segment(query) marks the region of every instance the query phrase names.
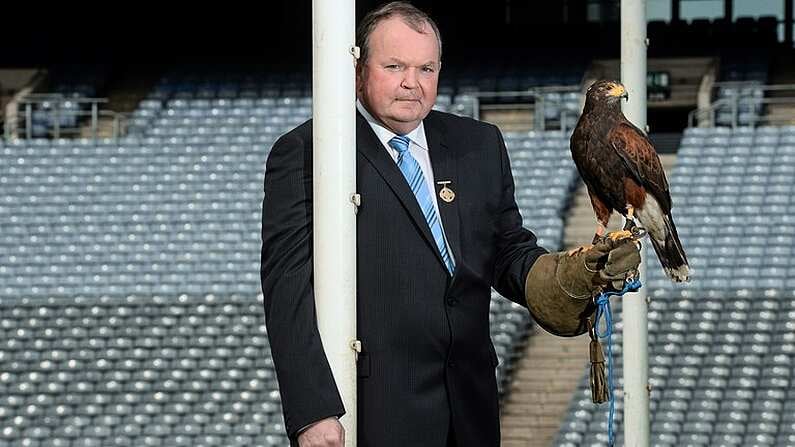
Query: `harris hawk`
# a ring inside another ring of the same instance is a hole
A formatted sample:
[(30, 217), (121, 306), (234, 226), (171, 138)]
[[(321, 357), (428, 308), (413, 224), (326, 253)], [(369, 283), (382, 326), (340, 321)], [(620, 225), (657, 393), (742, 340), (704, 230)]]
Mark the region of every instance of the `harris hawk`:
[(611, 215), (615, 209), (627, 219), (623, 231), (609, 234), (610, 238), (621, 238), (639, 234), (635, 218), (648, 234), (658, 258), (667, 275), (675, 282), (689, 281), (689, 265), (671, 215), (672, 204), (666, 176), (659, 158), (647, 136), (622, 115), (620, 99), (628, 99), (628, 94), (623, 85), (615, 81), (601, 80), (594, 83), (587, 91), (584, 108), (570, 141), (570, 147), (575, 164), (586, 186), (598, 223), (594, 243), (603, 237)]

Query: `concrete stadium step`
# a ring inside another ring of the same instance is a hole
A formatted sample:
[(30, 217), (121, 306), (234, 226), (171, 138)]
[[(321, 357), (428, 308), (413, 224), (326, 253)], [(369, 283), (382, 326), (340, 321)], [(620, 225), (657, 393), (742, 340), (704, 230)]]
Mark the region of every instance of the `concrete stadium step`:
[[(96, 138), (114, 138), (114, 126), (121, 126), (121, 124), (114, 124), (114, 119), (107, 117), (100, 117), (97, 121), (97, 127)], [(91, 128), (90, 119), (87, 123), (80, 127), (79, 136), (82, 138), (94, 138), (94, 133), (92, 128)]]
[(519, 432), (519, 433), (524, 432), (529, 436), (533, 436), (533, 429), (540, 427), (551, 428), (555, 430), (559, 427), (560, 419), (556, 416), (543, 416), (525, 417), (505, 417), (506, 421), (502, 424), (504, 429), (513, 431), (514, 433)]
[(768, 104), (765, 119), (765, 121), (777, 125), (791, 125), (795, 124), (795, 105), (789, 104)]
[[(568, 395), (560, 393), (550, 393), (550, 391), (565, 391), (570, 389), (570, 385), (571, 379), (578, 380), (582, 377), (584, 369), (577, 369), (577, 376), (567, 378), (569, 383), (561, 381), (557, 382), (557, 386), (552, 388), (548, 387), (546, 383), (540, 383), (531, 381), (523, 382), (520, 389), (512, 388), (512, 392), (517, 402), (520, 400), (532, 403), (526, 405), (533, 405), (542, 404), (555, 406), (562, 404), (567, 404), (570, 400)], [(524, 385), (529, 384), (534, 384), (533, 391), (527, 391), (522, 388), (529, 388)], [(522, 409), (527, 408), (523, 405), (517, 403), (517, 407), (510, 410)], [(524, 414), (524, 412), (512, 412), (504, 414)]]
[(485, 106), (481, 107), (480, 116), (481, 120), (497, 125), (503, 132), (525, 132), (533, 129), (534, 117), (533, 109), (529, 105), (519, 104), (506, 104), (501, 106), (495, 105)]
[(561, 361), (554, 363), (534, 363), (532, 366), (533, 369), (526, 371), (526, 374), (516, 374), (525, 382), (536, 382), (548, 388), (553, 388), (567, 383), (570, 378), (579, 378), (581, 371), (567, 371), (559, 370), (554, 377), (540, 377), (534, 372), (535, 370), (554, 369), (558, 369), (563, 366), (567, 366), (567, 362)]
[(556, 337), (536, 327), (530, 337), (514, 373), (507, 399), (503, 405), (501, 417), (502, 447), (548, 447), (558, 432), (561, 421), (565, 414), (572, 395), (586, 370), (588, 359), (588, 335), (570, 338)]

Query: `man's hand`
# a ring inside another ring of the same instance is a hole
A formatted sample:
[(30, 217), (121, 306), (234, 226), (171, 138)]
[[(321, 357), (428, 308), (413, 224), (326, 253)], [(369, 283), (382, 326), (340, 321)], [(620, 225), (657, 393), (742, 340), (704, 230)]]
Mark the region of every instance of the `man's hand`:
[(343, 427), (336, 417), (330, 417), (316, 422), (299, 434), (298, 441), (300, 447), (343, 447), (345, 443), (345, 432)]
[(552, 253), (548, 255), (556, 257), (555, 276), (560, 287), (569, 297), (576, 299), (590, 299), (600, 291), (612, 288), (621, 290), (625, 278), (636, 273), (640, 261), (639, 244), (630, 237), (617, 240), (605, 238), (594, 245), (571, 252), (563, 253)]
[(621, 290), (627, 277), (631, 275), (636, 275), (641, 260), (638, 243), (630, 237), (616, 240), (606, 238), (584, 252), (584, 262), (588, 271), (593, 272), (598, 271), (600, 278), (594, 278), (596, 284), (602, 283), (602, 285), (611, 287), (616, 290)]

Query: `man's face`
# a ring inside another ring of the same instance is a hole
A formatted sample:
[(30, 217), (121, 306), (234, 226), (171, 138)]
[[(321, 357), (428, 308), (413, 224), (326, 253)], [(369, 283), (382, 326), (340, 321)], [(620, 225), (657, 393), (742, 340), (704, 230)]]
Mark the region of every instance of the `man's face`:
[(416, 128), (430, 111), (435, 103), (440, 65), (439, 54), (439, 45), (435, 34), (430, 26), (426, 24), (423, 34), (413, 30), (398, 17), (393, 17), (379, 23), (370, 35), (368, 60), (357, 71), (357, 95), (364, 106), (376, 119), (397, 134), (405, 134)]

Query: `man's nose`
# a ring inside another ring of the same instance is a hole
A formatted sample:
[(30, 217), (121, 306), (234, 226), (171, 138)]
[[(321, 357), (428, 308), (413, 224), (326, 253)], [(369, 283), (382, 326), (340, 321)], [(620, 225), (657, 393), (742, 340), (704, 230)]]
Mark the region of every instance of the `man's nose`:
[(418, 81), (417, 72), (416, 68), (412, 67), (404, 71), (404, 75), (403, 80), (401, 85), (405, 88), (410, 89), (416, 88), (418, 85)]

